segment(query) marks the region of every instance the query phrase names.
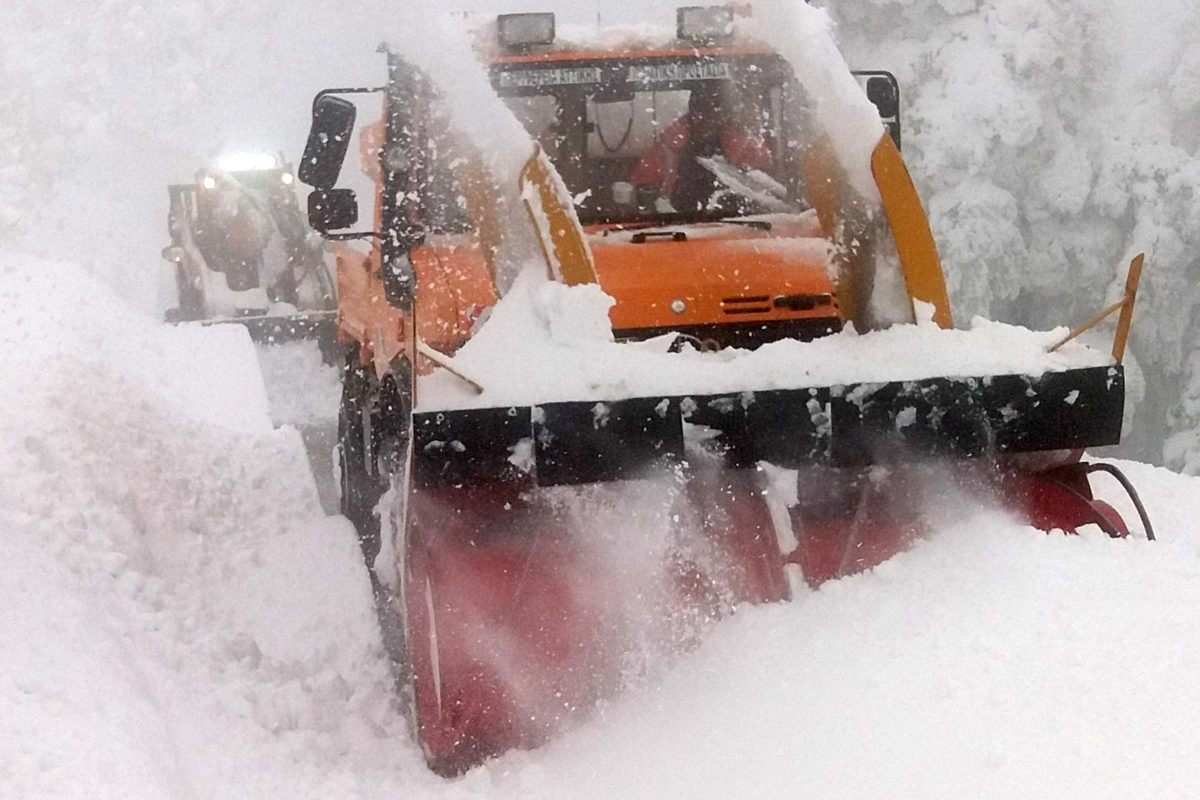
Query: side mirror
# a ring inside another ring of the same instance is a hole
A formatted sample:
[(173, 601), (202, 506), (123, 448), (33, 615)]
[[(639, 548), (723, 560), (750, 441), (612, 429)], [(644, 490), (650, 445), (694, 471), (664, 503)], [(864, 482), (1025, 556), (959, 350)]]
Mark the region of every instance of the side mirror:
[(357, 110), (353, 103), (342, 98), (331, 95), (322, 95), (314, 102), (312, 123), (304, 152), (300, 164), (298, 175), (301, 181), (319, 190), (330, 190), (336, 185), (349, 145), (355, 122)]
[(358, 221), (358, 205), (354, 190), (349, 189), (316, 189), (308, 195), (308, 219), (311, 227), (322, 234), (329, 231), (350, 228)]
[(866, 85), (866, 94), (871, 103), (875, 105), (884, 120), (893, 120), (899, 117), (899, 95), (898, 86), (894, 79), (877, 75), (868, 78)]

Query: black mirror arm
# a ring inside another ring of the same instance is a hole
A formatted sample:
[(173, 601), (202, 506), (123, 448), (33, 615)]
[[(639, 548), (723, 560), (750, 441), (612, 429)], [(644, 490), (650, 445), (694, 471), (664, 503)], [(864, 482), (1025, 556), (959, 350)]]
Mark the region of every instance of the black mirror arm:
[(345, 88), (335, 88), (325, 89), (317, 93), (313, 100), (312, 106), (314, 113), (320, 100), (324, 97), (329, 95), (352, 94), (361, 94), (382, 93), (386, 91), (386, 87), (347, 87)]

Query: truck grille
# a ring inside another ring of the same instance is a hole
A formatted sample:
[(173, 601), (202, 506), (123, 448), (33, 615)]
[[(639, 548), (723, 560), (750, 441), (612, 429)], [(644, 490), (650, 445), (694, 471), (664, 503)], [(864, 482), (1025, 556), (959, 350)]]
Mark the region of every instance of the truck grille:
[(749, 296), (724, 298), (720, 303), (724, 314), (733, 316), (771, 313), (775, 308), (794, 312), (809, 311), (824, 306), (830, 306), (834, 303), (832, 294), (794, 294), (796, 295), (766, 296)]
[(727, 315), (743, 315), (769, 313), (772, 309), (770, 296), (748, 296), (741, 297), (724, 298), (721, 302), (722, 312)]

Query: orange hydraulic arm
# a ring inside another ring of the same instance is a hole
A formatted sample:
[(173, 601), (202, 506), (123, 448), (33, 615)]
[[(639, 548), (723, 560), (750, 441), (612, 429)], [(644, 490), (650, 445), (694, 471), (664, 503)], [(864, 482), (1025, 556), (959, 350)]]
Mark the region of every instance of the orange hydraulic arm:
[(949, 299), (937, 249), (927, 218), (906, 166), (891, 136), (885, 134), (876, 147), (872, 157), (872, 169), (883, 203), (884, 212), (891, 228), (911, 301), (929, 303), (934, 309), (934, 321), (943, 328), (953, 328), (953, 323)]

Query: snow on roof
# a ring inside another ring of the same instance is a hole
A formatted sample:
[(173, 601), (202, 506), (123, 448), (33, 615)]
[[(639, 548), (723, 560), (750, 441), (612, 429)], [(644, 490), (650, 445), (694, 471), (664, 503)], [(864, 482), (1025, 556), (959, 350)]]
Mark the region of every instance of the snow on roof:
[(518, 182), (519, 173), (536, 149), (532, 138), (492, 88), (486, 67), (480, 62), (469, 30), (462, 20), (442, 14), (403, 16), (396, 33), (384, 38), (395, 44), (394, 52), (420, 69), (436, 85), (442, 109), (456, 133), (462, 136), (481, 157), (497, 195), (498, 214), (504, 235), (495, 258), (497, 276), (503, 287), (526, 260), (537, 257), (541, 250), (522, 204)]
[[(675, 28), (654, 22), (647, 22), (640, 24), (598, 28), (579, 25), (559, 25), (553, 45), (535, 51), (553, 53), (595, 52), (599, 51), (616, 53), (632, 51), (673, 49), (683, 44), (677, 39)], [(499, 46), (496, 21), (493, 16), (475, 21), (471, 27), (477, 51), (484, 60), (494, 60), (512, 54)]]
[(827, 135), (854, 187), (866, 199), (878, 199), (878, 193), (871, 171), (871, 156), (885, 130), (878, 113), (853, 74), (833, 38), (833, 22), (825, 11), (794, 0), (760, 0), (755, 4), (753, 16), (741, 21), (740, 27), (745, 33), (763, 41), (790, 63), (798, 80), (808, 93), (812, 111)]

